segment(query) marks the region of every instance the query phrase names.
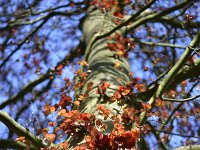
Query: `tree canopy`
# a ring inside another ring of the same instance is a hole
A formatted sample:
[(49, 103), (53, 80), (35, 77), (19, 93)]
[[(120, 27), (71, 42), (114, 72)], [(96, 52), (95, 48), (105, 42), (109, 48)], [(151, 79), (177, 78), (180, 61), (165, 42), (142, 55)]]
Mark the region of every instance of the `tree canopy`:
[(0, 149), (71, 149), (80, 150), (89, 149), (93, 150), (100, 149), (112, 150), (123, 149), (149, 150), (154, 149), (174, 149), (178, 150), (187, 149), (195, 150), (200, 148), (200, 124), (199, 120), (200, 104), (200, 17), (200, 0), (47, 0), (2, 0), (0, 4), (0, 122), (1, 132)]

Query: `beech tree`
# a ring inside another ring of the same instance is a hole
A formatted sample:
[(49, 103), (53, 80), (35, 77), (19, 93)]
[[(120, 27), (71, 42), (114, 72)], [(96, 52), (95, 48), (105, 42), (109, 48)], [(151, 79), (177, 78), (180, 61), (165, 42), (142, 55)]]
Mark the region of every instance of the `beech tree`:
[(200, 104), (199, 100), (200, 94), (200, 44), (200, 21), (200, 5), (199, 0), (76, 0), (48, 0), (5, 0), (0, 2), (0, 32), (0, 72), (1, 91), (0, 112), (1, 129), (0, 149), (72, 149), (76, 150), (93, 149), (105, 149), (109, 150), (128, 149), (146, 150), (151, 149), (174, 149), (178, 150), (185, 149), (195, 150), (200, 149), (199, 136), (200, 132), (199, 123)]

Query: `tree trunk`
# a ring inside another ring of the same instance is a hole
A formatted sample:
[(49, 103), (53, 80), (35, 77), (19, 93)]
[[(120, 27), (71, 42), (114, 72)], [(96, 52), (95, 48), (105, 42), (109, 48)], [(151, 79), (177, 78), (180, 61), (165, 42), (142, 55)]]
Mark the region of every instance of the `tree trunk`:
[[(82, 26), (83, 39), (87, 48), (91, 46), (91, 49), (89, 49), (89, 54), (86, 50), (85, 59), (89, 65), (82, 70), (88, 72), (88, 75), (86, 79), (83, 86), (80, 91), (80, 88), (76, 89), (76, 98), (80, 94), (88, 93), (90, 95), (87, 99), (82, 101), (80, 107), (80, 112), (95, 114), (96, 119), (102, 119), (107, 126), (107, 129), (103, 133), (107, 134), (111, 132), (113, 128), (113, 124), (112, 120), (108, 118), (108, 119), (104, 120), (102, 116), (98, 114), (96, 107), (99, 104), (103, 105), (111, 110), (111, 115), (118, 114), (122, 112), (122, 108), (124, 108), (127, 104), (120, 105), (117, 101), (110, 104), (109, 98), (113, 95), (115, 91), (117, 91), (119, 86), (124, 86), (131, 81), (130, 70), (128, 59), (125, 57), (119, 57), (115, 51), (111, 51), (108, 47), (108, 43), (112, 43), (117, 42), (115, 38), (109, 39), (107, 37), (99, 39), (94, 42), (90, 42), (95, 38), (95, 36), (104, 34), (112, 29), (116, 26), (112, 19), (109, 15), (98, 10), (94, 10), (89, 14), (87, 15), (83, 21)], [(110, 85), (106, 90), (105, 94), (101, 93), (102, 92), (100, 88), (100, 87), (104, 81)], [(122, 38), (125, 34), (125, 28), (123, 28), (117, 32)], [(94, 83), (93, 84), (93, 88), (88, 92), (87, 87), (90, 82)], [(115, 67), (116, 63), (120, 64), (119, 68)], [(73, 145), (78, 141), (74, 141), (72, 145)], [(100, 89), (100, 93), (96, 93)], [(115, 35), (114, 32), (111, 36)], [(83, 82), (80, 79), (79, 82)]]

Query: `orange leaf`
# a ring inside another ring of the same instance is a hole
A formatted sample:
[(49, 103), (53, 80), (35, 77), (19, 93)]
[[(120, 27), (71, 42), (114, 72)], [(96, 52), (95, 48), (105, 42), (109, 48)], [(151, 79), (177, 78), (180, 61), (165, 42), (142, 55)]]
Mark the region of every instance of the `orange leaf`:
[(149, 111), (152, 107), (150, 104), (142, 102), (141, 105), (142, 103), (143, 108), (147, 111)]
[(118, 101), (121, 97), (121, 96), (120, 92), (116, 91), (113, 96), (114, 96), (114, 99), (115, 97)]
[(77, 106), (81, 105), (80, 104), (80, 101), (76, 101), (78, 100), (74, 101), (74, 105)]
[(108, 88), (110, 85), (108, 82), (104, 81), (103, 80), (102, 86), (106, 88)]
[(84, 100), (84, 95), (82, 94), (81, 93), (78, 97), (79, 102), (80, 101)]
[(126, 88), (120, 93), (124, 96), (128, 95), (131, 91), (131, 89), (130, 88)]
[(119, 17), (119, 18), (123, 18), (124, 17), (122, 13), (118, 11), (116, 13), (115, 11), (113, 15)]
[(63, 65), (61, 64), (57, 66), (56, 69), (57, 71), (61, 71), (63, 69)]
[(124, 96), (128, 95), (131, 91), (131, 88), (129, 87), (119, 86), (118, 88), (120, 93)]
[(116, 46), (120, 51), (125, 51), (125, 48), (123, 44), (119, 43), (117, 43)]
[(80, 61), (78, 61), (78, 64), (82, 66), (88, 66), (88, 63), (84, 60)]
[(156, 106), (158, 107), (162, 105), (162, 100), (160, 98), (156, 98), (155, 103)]
[(45, 134), (45, 138), (49, 141), (54, 141), (56, 136), (55, 134)]
[(83, 78), (85, 78), (89, 75), (85, 72), (84, 72), (79, 75)]
[(125, 52), (121, 51), (118, 51), (116, 52), (118, 56), (122, 56), (121, 57), (125, 55)]
[(141, 84), (137, 84), (134, 86), (138, 91), (139, 92), (145, 92), (147, 89), (145, 85), (146, 84), (139, 83)]
[(91, 91), (93, 88), (93, 82), (89, 82), (87, 85), (87, 91)]
[(98, 126), (102, 126), (103, 124), (99, 118), (97, 121), (96, 119), (96, 125)]
[(56, 127), (55, 129), (55, 133), (56, 133), (61, 130), (59, 127)]
[(114, 43), (107, 43), (108, 47), (111, 51), (115, 51), (116, 49), (116, 44)]
[(99, 128), (103, 131), (105, 131), (107, 128), (107, 124), (104, 124)]
[(53, 127), (54, 126), (56, 125), (56, 122), (49, 122), (48, 125)]
[(48, 133), (48, 128), (44, 128), (43, 127), (42, 132), (44, 135)]
[(119, 40), (121, 35), (119, 33), (115, 33), (114, 38)]
[(55, 107), (53, 106), (51, 106), (48, 104), (44, 106), (44, 115), (47, 116), (51, 113), (55, 111)]
[(80, 145), (75, 147), (74, 150), (85, 150), (85, 145), (83, 144)]
[(86, 143), (88, 143), (92, 141), (92, 140), (91, 136), (86, 136), (85, 139)]
[(185, 80), (181, 82), (181, 85), (186, 86), (188, 85), (186, 84), (188, 84), (186, 80)]
[(121, 120), (120, 119), (118, 115), (114, 115), (110, 118), (116, 123), (117, 123)]
[(140, 133), (140, 130), (138, 129), (131, 129), (131, 132), (133, 136), (138, 137), (139, 137)]
[(24, 142), (25, 141), (25, 137), (23, 136), (21, 136), (17, 138), (16, 141)]
[(170, 90), (168, 93), (168, 96), (171, 98), (175, 98), (177, 94), (178, 93), (174, 90)]
[(145, 66), (143, 69), (144, 71), (148, 71), (149, 69), (149, 68)]
[(62, 115), (66, 114), (66, 109), (62, 109), (58, 112), (58, 116), (64, 116)]
[(116, 68), (116, 69), (120, 67), (120, 62), (117, 62), (114, 67)]
[(103, 105), (98, 105), (96, 106), (97, 108), (100, 112), (99, 114), (103, 116), (104, 116), (104, 120), (106, 120), (110, 114), (111, 112), (111, 110), (107, 108)]
[(62, 149), (66, 149), (67, 150), (68, 146), (68, 143), (67, 142), (63, 142), (59, 144), (59, 147)]

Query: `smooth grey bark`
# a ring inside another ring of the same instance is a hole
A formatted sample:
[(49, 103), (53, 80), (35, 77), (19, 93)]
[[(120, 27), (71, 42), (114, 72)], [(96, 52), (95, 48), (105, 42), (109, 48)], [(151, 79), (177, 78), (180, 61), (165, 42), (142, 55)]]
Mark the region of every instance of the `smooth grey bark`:
[(191, 145), (187, 146), (184, 146), (173, 149), (174, 150), (200, 150), (200, 145)]
[[(104, 33), (108, 32), (113, 29), (116, 25), (108, 14), (104, 13), (99, 10), (94, 10), (89, 14), (82, 20), (82, 24), (83, 42), (85, 42), (86, 48), (85, 55), (85, 59), (89, 65), (87, 67), (80, 69), (85, 72), (89, 72), (87, 77), (84, 83), (84, 85), (81, 89), (79, 88), (75, 90), (75, 100), (79, 94), (84, 94), (88, 92), (89, 96), (87, 99), (82, 101), (79, 108), (80, 112), (90, 113), (95, 115), (96, 119), (102, 119), (105, 124), (107, 124), (107, 129), (102, 133), (110, 133), (113, 128), (113, 123), (111, 119), (103, 120), (103, 117), (101, 116), (96, 108), (97, 104), (104, 105), (111, 110), (111, 116), (115, 114), (119, 114), (126, 105), (120, 106), (117, 102), (111, 103), (107, 100), (103, 98), (101, 94), (96, 93), (98, 86), (100, 86), (104, 80), (111, 85), (106, 91), (106, 95), (109, 97), (113, 96), (114, 92), (118, 89), (118, 87), (122, 85), (124, 86), (132, 80), (129, 74), (131, 72), (128, 60), (124, 57), (117, 57), (116, 52), (109, 50), (107, 43), (112, 43), (117, 41), (114, 39), (108, 41), (108, 37), (99, 39), (94, 42), (92, 42), (95, 36), (104, 34)], [(80, 135), (77, 139), (69, 138), (70, 147), (74, 147), (84, 139), (84, 135)], [(87, 86), (91, 81), (93, 84), (93, 89), (89, 93), (87, 90)], [(124, 36), (126, 30), (123, 28), (117, 32), (119, 35)], [(120, 64), (120, 68), (116, 69), (115, 65), (118, 61)], [(75, 79), (76, 83), (81, 81)], [(87, 50), (90, 46), (89, 53)], [(117, 80), (121, 77), (121, 81)], [(115, 34), (114, 32), (111, 36)]]
[[(112, 96), (114, 92), (119, 88), (117, 86), (124, 85), (132, 80), (129, 75), (130, 71), (130, 67), (128, 61), (125, 57), (117, 57), (115, 52), (110, 50), (107, 45), (108, 41), (110, 43), (116, 42), (115, 39), (109, 40), (106, 38), (99, 39), (93, 43), (90, 43), (94, 36), (104, 34), (112, 29), (116, 26), (111, 17), (107, 14), (103, 13), (99, 10), (95, 10), (86, 17), (83, 23), (82, 29), (84, 42), (88, 46), (92, 45), (87, 57), (88, 59), (86, 60), (89, 66), (85, 70), (91, 70), (81, 91), (83, 95), (87, 90), (87, 85), (89, 82), (93, 82), (93, 90), (90, 91), (88, 99), (83, 101), (81, 104), (80, 110), (83, 112), (98, 114), (96, 107), (97, 104), (103, 104), (108, 108), (112, 110), (112, 114), (119, 113), (123, 108), (117, 104), (117, 102), (111, 104), (107, 101), (102, 98), (100, 98), (100, 94), (96, 93), (99, 85), (104, 81), (109, 82), (110, 86), (107, 90), (106, 94), (110, 97)], [(123, 37), (125, 31), (124, 28), (117, 32)], [(115, 68), (115, 65), (118, 61), (120, 64), (120, 68), (118, 69)], [(109, 132), (113, 129), (111, 127), (106, 131)], [(118, 81), (118, 78), (121, 78), (121, 81)], [(97, 118), (101, 116), (96, 115)], [(106, 120), (109, 122), (112, 120)], [(110, 125), (113, 123), (109, 123)]]

